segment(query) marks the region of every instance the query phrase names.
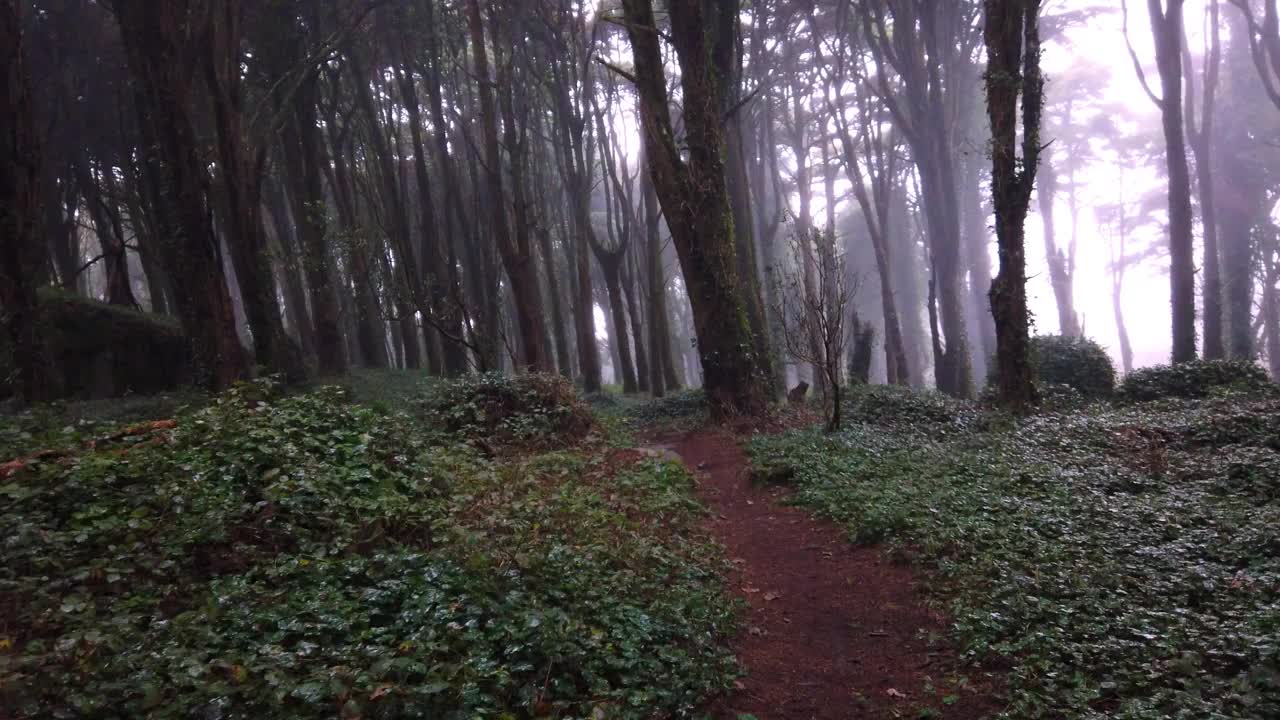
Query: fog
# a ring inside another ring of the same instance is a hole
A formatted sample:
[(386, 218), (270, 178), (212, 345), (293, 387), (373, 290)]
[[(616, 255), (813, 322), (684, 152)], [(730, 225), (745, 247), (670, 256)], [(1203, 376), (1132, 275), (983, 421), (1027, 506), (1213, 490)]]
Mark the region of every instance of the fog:
[[(988, 291), (999, 267), (982, 3), (899, 0), (723, 1), (709, 5), (542, 0), (527, 3), (305, 2), (284, 10), (268, 3), (191, 0), (152, 14), (144, 2), (21, 2), (21, 53), (31, 90), (19, 109), (40, 139), (31, 247), (18, 275), (79, 297), (172, 319), (191, 343), (195, 382), (213, 387), (262, 370), (300, 379), (341, 373), (351, 366), (422, 368), (435, 375), (530, 368), (560, 372), (591, 392), (610, 382), (634, 391), (704, 382), (712, 344), (752, 349), (756, 364), (781, 387), (805, 378), (820, 386), (817, 330), (798, 343), (789, 335), (827, 310), (787, 308), (785, 288), (799, 277), (802, 304), (815, 295), (828, 254), (848, 295), (836, 365), (859, 353), (851, 328), (862, 322), (873, 347), (868, 378), (975, 395), (991, 376), (998, 347)], [(1025, 222), (1026, 291), (1033, 332), (1097, 340), (1123, 370), (1198, 356), (1237, 356), (1279, 363), (1280, 310), (1275, 309), (1274, 168), (1279, 164), (1274, 77), (1280, 42), (1266, 21), (1273, 2), (1205, 0), (1159, 4), (1055, 0), (1038, 7), (1044, 104), (1034, 188)], [(637, 18), (651, 11), (658, 45), (636, 44)], [(690, 100), (716, 105), (716, 123), (708, 121)], [(1152, 27), (1152, 6), (1174, 13)], [(698, 72), (716, 79), (705, 86), (686, 82)], [(1159, 63), (1157, 36), (1172, 50)], [(1156, 101), (1173, 86), (1178, 103)]]

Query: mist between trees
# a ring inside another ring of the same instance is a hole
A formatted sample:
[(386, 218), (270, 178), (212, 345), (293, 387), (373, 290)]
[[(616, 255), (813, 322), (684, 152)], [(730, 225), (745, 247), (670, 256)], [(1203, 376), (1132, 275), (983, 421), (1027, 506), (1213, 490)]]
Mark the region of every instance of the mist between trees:
[[(278, 373), (291, 382), (340, 375), (353, 366), (421, 368), (434, 375), (531, 370), (561, 373), (592, 393), (610, 383), (651, 395), (701, 384), (718, 413), (757, 413), (802, 379), (824, 397), (856, 377), (973, 397), (994, 378), (1001, 398), (1016, 408), (1035, 403), (1026, 358), (1032, 325), (1067, 336), (1100, 335), (1126, 371), (1161, 357), (1164, 346), (1134, 348), (1129, 327), (1147, 339), (1157, 318), (1171, 359), (1260, 358), (1280, 367), (1280, 255), (1276, 239), (1280, 46), (1275, 0), (1149, 0), (1121, 4), (1067, 0), (753, 0), (580, 2), (576, 0), (4, 1), (0, 25), (4, 58), (2, 296), (7, 337), (4, 392), (33, 400), (134, 391), (142, 379), (219, 389), (253, 374)], [(131, 355), (120, 346), (177, 348)]]

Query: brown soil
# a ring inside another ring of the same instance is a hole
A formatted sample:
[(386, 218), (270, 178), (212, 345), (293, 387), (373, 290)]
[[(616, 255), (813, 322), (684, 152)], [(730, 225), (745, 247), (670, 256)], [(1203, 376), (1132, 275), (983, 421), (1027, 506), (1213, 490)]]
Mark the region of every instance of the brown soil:
[[(741, 633), (733, 645), (746, 671), (736, 691), (707, 709), (713, 717), (735, 719), (750, 714), (761, 720), (938, 717), (948, 720), (966, 720), (993, 717), (1000, 709), (983, 674), (957, 665), (954, 649), (946, 644), (947, 622), (943, 615), (926, 607), (911, 568), (889, 561), (878, 547), (852, 547), (842, 529), (781, 503), (785, 490), (754, 487), (748, 477), (746, 458), (731, 434), (714, 430), (700, 430), (662, 444), (678, 453), (699, 479), (699, 492), (711, 511), (708, 527), (734, 564), (730, 588), (748, 602)], [(938, 714), (921, 713), (930, 707)]]

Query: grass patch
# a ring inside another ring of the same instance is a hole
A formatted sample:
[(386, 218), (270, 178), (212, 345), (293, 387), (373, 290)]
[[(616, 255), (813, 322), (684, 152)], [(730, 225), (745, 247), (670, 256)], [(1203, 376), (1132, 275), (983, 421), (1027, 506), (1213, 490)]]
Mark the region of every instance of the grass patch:
[(957, 636), (968, 658), (1009, 667), (1011, 718), (1255, 718), (1280, 716), (1280, 443), (1280, 401), (1240, 396), (1162, 402), (1116, 409), (1102, 404), (1014, 423), (936, 396), (916, 396), (889, 389), (869, 389), (854, 400), (848, 429), (832, 437), (810, 430), (754, 440), (749, 447), (758, 475), (785, 478), (797, 488), (792, 501), (844, 524), (857, 542), (881, 542), (930, 566), (937, 598), (948, 603)]
[(555, 452), (491, 459), (407, 414), (351, 402), (350, 393), (336, 387), (282, 397), (267, 383), (253, 383), (177, 415), (177, 426), (90, 447), (76, 440), (53, 447), (62, 453), (27, 465), (0, 482), (0, 705), (13, 717), (641, 717), (687, 714), (706, 697), (730, 686), (737, 670), (725, 644), (734, 606), (721, 592), (721, 554), (701, 535), (690, 477), (682, 467), (588, 443)]

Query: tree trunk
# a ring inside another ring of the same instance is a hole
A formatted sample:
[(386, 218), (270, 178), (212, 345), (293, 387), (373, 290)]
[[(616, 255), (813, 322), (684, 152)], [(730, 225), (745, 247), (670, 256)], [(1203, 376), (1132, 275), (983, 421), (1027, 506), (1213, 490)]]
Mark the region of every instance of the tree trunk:
[(116, 194), (109, 191), (114, 185), (108, 174), (103, 172), (102, 183), (108, 187), (108, 194), (105, 198), (91, 172), (87, 155), (84, 151), (74, 164), (76, 179), (99, 241), (105, 272), (106, 289), (105, 296), (106, 303), (128, 307), (139, 307), (130, 286), (124, 231), (119, 208), (113, 204)]
[(222, 268), (222, 256), (204, 191), (208, 180), (188, 105), (191, 97), (193, 63), (186, 31), (190, 16), (185, 0), (156, 4), (142, 0), (113, 0), (131, 76), (138, 87), (140, 118), (149, 195), (156, 209), (158, 245), (173, 286), (176, 311), (191, 342), (196, 383), (211, 389), (222, 389), (247, 375), (248, 365), (237, 335), (231, 300)]
[(601, 266), (603, 271), (608, 298), (613, 336), (620, 366), (616, 368), (620, 373), (624, 393), (631, 394), (638, 392), (638, 387), (622, 294), (621, 279), (621, 268), (622, 256), (614, 256), (607, 260), (601, 259)]
[(662, 247), (660, 233), (660, 214), (657, 198), (651, 179), (647, 173), (642, 173), (640, 182), (645, 216), (645, 250), (648, 280), (647, 292), (649, 311), (649, 345), (652, 351), (650, 369), (650, 391), (654, 397), (664, 397), (666, 389), (676, 389), (680, 386), (675, 374), (675, 362), (672, 356), (670, 320), (667, 308), (666, 275), (662, 259)]
[[(424, 81), (434, 132), (436, 158), (442, 178), (442, 197), (445, 216), (445, 260), (450, 302), (442, 318), (446, 333), (454, 333), (460, 338), (465, 337), (465, 302), (459, 276), (455, 244), (461, 240), (467, 222), (458, 189), (459, 178), (453, 158), (449, 150), (448, 127), (444, 117), (439, 66), (440, 53), (437, 35), (439, 30), (434, 18), (433, 3), (427, 2), (420, 5), (427, 29), (427, 57)], [(469, 368), (465, 348), (459, 344), (446, 341), (443, 349), (445, 370), (448, 375), (456, 377), (465, 374)]]
[[(347, 251), (348, 274), (355, 294), (355, 311), (356, 339), (364, 366), (374, 368), (388, 368), (391, 362), (386, 349), (386, 330), (378, 300), (371, 283), (371, 274), (367, 243), (357, 220), (356, 202), (344, 136), (349, 129), (339, 129), (335, 111), (337, 98), (326, 113), (325, 124), (328, 131), (332, 161), (331, 183), (343, 241)], [(333, 77), (336, 92), (338, 78)]]
[(1162, 0), (1147, 0), (1149, 15), (1153, 32), (1162, 93), (1159, 101), (1166, 152), (1168, 184), (1169, 239), (1172, 324), (1172, 361), (1176, 363), (1195, 359), (1197, 355), (1195, 317), (1195, 273), (1193, 249), (1193, 221), (1190, 172), (1185, 148), (1182, 96), (1182, 65), (1181, 60), (1183, 0), (1167, 0), (1167, 8), (1162, 8)]
[[(753, 336), (756, 359), (766, 380), (772, 383), (775, 377), (772, 365), (774, 361), (765, 309), (756, 267), (756, 251), (751, 212), (750, 188), (745, 158), (744, 108), (740, 107), (743, 63), (740, 27), (740, 0), (720, 1), (710, 5), (712, 16), (709, 21), (714, 27), (713, 61), (721, 81), (718, 85), (721, 112), (725, 115), (724, 126), (726, 183), (733, 215), (736, 267), (749, 325)], [(785, 388), (771, 386), (766, 390), (769, 396), (777, 398)]]
[(284, 375), (288, 382), (302, 382), (307, 378), (301, 351), (286, 334), (270, 261), (270, 253), (262, 217), (262, 166), (265, 160), (265, 148), (251, 148), (245, 120), (241, 71), (242, 7), (239, 0), (219, 4), (208, 14), (200, 43), (206, 83), (210, 92), (216, 138), (218, 187), (215, 196), (224, 210), (221, 227), (228, 246), (252, 335), (257, 363)]
[[(365, 116), (369, 129), (368, 136), (379, 183), (379, 197), (388, 239), (397, 261), (395, 267), (398, 272), (389, 270), (387, 277), (393, 286), (392, 292), (397, 298), (395, 303), (401, 331), (404, 363), (407, 368), (420, 368), (422, 359), (417, 337), (419, 333), (414, 313), (419, 311), (425, 314), (430, 312), (430, 306), (419, 269), (419, 263), (412, 245), (407, 213), (396, 170), (393, 154), (378, 122), (379, 115), (370, 86), (370, 77), (366, 71), (362, 57), (355, 51), (348, 53), (347, 62), (351, 72), (356, 103)], [(399, 277), (398, 283), (391, 279)]]
[(1273, 259), (1269, 259), (1265, 264), (1265, 274), (1262, 292), (1262, 313), (1266, 339), (1266, 348), (1269, 370), (1273, 380), (1280, 378), (1280, 294), (1276, 289), (1277, 280), (1280, 276), (1280, 270)]
[(1051, 286), (1054, 294), (1058, 314), (1059, 332), (1066, 336), (1077, 336), (1081, 333), (1074, 307), (1072, 279), (1068, 271), (1067, 258), (1058, 247), (1056, 239), (1056, 228), (1053, 212), (1058, 184), (1056, 171), (1047, 157), (1041, 164), (1039, 175), (1038, 192), (1039, 209), (1044, 228), (1044, 241)]
[(298, 338), (303, 355), (309, 359), (315, 357), (315, 333), (306, 302), (306, 295), (302, 280), (303, 251), (298, 248), (294, 222), (290, 216), (283, 186), (277, 181), (269, 180), (266, 195), (267, 210), (271, 218), (277, 247), (271, 255), (279, 257), (278, 270), (282, 278), (286, 302), (285, 310)]
[(996, 329), (990, 310), (988, 294), (993, 277), (989, 252), (990, 232), (982, 190), (984, 186), (979, 157), (976, 153), (961, 159), (961, 176), (958, 189), (961, 194), (961, 238), (964, 261), (963, 272), (967, 272), (968, 278), (966, 300), (966, 327), (971, 330), (973, 341), (970, 345), (971, 374), (982, 383), (988, 375), (996, 353)]
[(340, 375), (347, 371), (348, 365), (341, 328), (341, 313), (334, 286), (334, 270), (327, 236), (328, 228), (326, 203), (322, 185), (323, 167), (328, 165), (328, 156), (321, 141), (317, 118), (318, 87), (314, 76), (302, 81), (292, 100), (291, 111), (282, 131), (281, 146), (286, 181), (289, 186), (289, 198), (301, 252), (301, 264), (307, 283), (315, 335), (315, 348), (319, 371), (322, 376)]
[(52, 400), (56, 393), (55, 380), (39, 324), (39, 305), (36, 290), (37, 269), (44, 263), (43, 240), (39, 233), (41, 214), (40, 209), (41, 143), (35, 129), (30, 84), (24, 56), (20, 0), (0, 0), (0, 97), (5, 102), (0, 117), (0, 238), (0, 300), (5, 328), (11, 345), (13, 362), (18, 372), (17, 394), (30, 404)]
[(643, 138), (651, 178), (671, 230), (690, 299), (707, 397), (716, 416), (762, 413), (766, 409), (768, 381), (762, 375), (737, 275), (732, 214), (724, 172), (724, 148), (718, 99), (718, 75), (710, 60), (708, 29), (701, 3), (681, 2), (670, 5), (672, 43), (679, 59), (688, 155), (686, 160), (676, 144), (651, 0), (623, 0), (633, 54)]
[[(1040, 0), (986, 0), (985, 38), (988, 60), (986, 87), (992, 138), (992, 184), (1000, 268), (989, 293), (997, 334), (998, 393), (1003, 405), (1018, 414), (1028, 413), (1037, 402), (1029, 358), (1029, 315), (1027, 306), (1025, 268), (1025, 224), (1038, 163), (1043, 84), (1039, 67), (1040, 51), (1038, 20)], [(1022, 102), (1022, 158), (1017, 153), (1019, 95)]]
[(1214, 145), (1211, 182), (1216, 182), (1214, 193), (1221, 261), (1221, 277), (1225, 302), (1225, 320), (1228, 350), (1233, 358), (1252, 358), (1255, 354), (1253, 331), (1254, 280), (1255, 254), (1252, 230), (1264, 213), (1262, 200), (1268, 184), (1262, 178), (1262, 168), (1255, 162), (1252, 136), (1254, 120), (1252, 114), (1245, 111), (1255, 101), (1257, 89), (1251, 50), (1247, 41), (1249, 30), (1242, 13), (1227, 12), (1225, 22), (1230, 41), (1225, 50), (1221, 92), (1217, 104), (1220, 111), (1213, 125)]
[[(634, 342), (638, 391), (642, 393), (651, 391), (651, 378), (649, 366), (649, 356), (645, 345), (642, 312), (637, 299), (634, 276), (638, 273), (633, 272), (629, 265), (624, 264), (621, 281), (623, 286), (632, 335)], [(633, 260), (632, 256), (628, 256), (628, 260)]]
[[(442, 353), (452, 345), (455, 352), (461, 348), (462, 331), (456, 315), (445, 312), (450, 300), (447, 282), (446, 260), (438, 239), (434, 202), (432, 197), (430, 176), (428, 172), (422, 118), (412, 70), (406, 63), (397, 71), (403, 102), (408, 112), (420, 212), (419, 249), (421, 264), (421, 280), (427, 292), (427, 307), (422, 310), (426, 321), (424, 329), (431, 328), (427, 333), (428, 365), (437, 373), (447, 370)], [(431, 349), (436, 347), (435, 337), (441, 342), (439, 355)]]
[(483, 26), (478, 0), (467, 0), (467, 11), (475, 73), (478, 79), (482, 137), (485, 154), (485, 177), (491, 202), (494, 208), (493, 229), (499, 253), (514, 295), (522, 351), (521, 364), (524, 369), (539, 371), (548, 369), (547, 360), (542, 354), (543, 319), (536, 269), (529, 247), (512, 236), (508, 219), (502, 177), (498, 125)]
[(1194, 74), (1189, 45), (1183, 31), (1180, 42), (1181, 54), (1186, 68), (1185, 97), (1186, 127), (1189, 144), (1195, 159), (1196, 185), (1202, 219), (1204, 284), (1202, 289), (1204, 316), (1204, 358), (1219, 359), (1225, 356), (1223, 325), (1223, 291), (1215, 183), (1213, 177), (1214, 123), (1217, 99), (1218, 77), (1221, 55), (1218, 1), (1211, 0), (1208, 7), (1209, 42), (1205, 59), (1203, 97), (1199, 114), (1196, 106)]

